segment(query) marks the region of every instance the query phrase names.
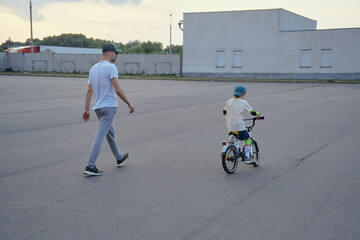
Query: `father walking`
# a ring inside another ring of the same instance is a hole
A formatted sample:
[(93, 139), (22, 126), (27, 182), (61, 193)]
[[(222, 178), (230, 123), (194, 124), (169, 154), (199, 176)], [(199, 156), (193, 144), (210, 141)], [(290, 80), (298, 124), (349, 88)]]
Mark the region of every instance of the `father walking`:
[(85, 110), (82, 117), (84, 121), (88, 121), (90, 118), (90, 103), (93, 94), (94, 96), (94, 101), (93, 108), (99, 120), (99, 125), (94, 140), (93, 144), (88, 157), (88, 162), (84, 174), (96, 176), (105, 174), (96, 167), (96, 161), (100, 153), (104, 139), (106, 138), (117, 162), (117, 166), (122, 166), (129, 157), (129, 153), (122, 154), (119, 149), (115, 136), (115, 130), (113, 122), (117, 109), (117, 95), (128, 105), (131, 114), (135, 111), (135, 107), (128, 99), (124, 91), (119, 84), (118, 75), (118, 71), (116, 67), (113, 63), (116, 61), (118, 52), (122, 52), (112, 43), (106, 43), (102, 49), (102, 58), (100, 62), (96, 64), (90, 69), (88, 83), (88, 88), (85, 100)]

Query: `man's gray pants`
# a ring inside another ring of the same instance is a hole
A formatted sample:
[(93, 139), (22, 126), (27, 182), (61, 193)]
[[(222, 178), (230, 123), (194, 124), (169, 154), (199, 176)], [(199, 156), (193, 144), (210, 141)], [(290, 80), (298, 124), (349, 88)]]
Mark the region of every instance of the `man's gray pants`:
[(88, 162), (87, 166), (92, 167), (96, 166), (96, 161), (100, 153), (105, 136), (107, 140), (112, 152), (117, 160), (122, 159), (122, 154), (119, 150), (115, 136), (115, 129), (113, 124), (113, 120), (115, 116), (117, 109), (116, 107), (104, 107), (106, 108), (96, 109), (95, 112), (99, 120), (99, 124), (94, 140), (93, 144), (88, 157)]

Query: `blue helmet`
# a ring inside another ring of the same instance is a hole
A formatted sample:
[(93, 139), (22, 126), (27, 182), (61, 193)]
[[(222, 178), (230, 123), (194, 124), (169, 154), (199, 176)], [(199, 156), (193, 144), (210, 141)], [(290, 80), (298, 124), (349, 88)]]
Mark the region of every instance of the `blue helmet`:
[(234, 90), (233, 94), (237, 96), (240, 96), (244, 93), (246, 93), (246, 88), (243, 86), (236, 86), (234, 89)]

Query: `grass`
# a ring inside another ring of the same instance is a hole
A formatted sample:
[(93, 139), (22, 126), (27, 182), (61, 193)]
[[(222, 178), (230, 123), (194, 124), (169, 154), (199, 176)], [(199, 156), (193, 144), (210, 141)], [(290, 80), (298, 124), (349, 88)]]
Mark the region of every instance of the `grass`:
[[(165, 80), (188, 81), (212, 81), (235, 82), (269, 82), (292, 83), (336, 83), (359, 84), (360, 80), (349, 80), (327, 79), (241, 79), (219, 78), (211, 78), (189, 77), (185, 77), (173, 75), (156, 75), (134, 74), (120, 74), (118, 79), (129, 79), (152, 80)], [(88, 78), (88, 73), (59, 73), (37, 72), (0, 72), (0, 77), (1, 75), (14, 76), (32, 76), (55, 77), (61, 77)]]

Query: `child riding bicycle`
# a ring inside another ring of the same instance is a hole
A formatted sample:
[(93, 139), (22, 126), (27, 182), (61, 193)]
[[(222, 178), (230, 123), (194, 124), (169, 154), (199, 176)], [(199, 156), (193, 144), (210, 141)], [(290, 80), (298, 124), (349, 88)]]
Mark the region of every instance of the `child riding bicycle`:
[(259, 112), (252, 108), (249, 104), (245, 99), (246, 92), (246, 88), (243, 86), (236, 86), (233, 93), (234, 97), (228, 100), (223, 110), (223, 114), (225, 115), (226, 123), (229, 131), (229, 135), (231, 135), (230, 139), (234, 137), (234, 136), (240, 140), (244, 140), (245, 144), (245, 152), (244, 163), (250, 163), (253, 161), (250, 156), (251, 147), (252, 141), (248, 132), (245, 125), (243, 118), (243, 113), (246, 111), (250, 112), (250, 114), (257, 117), (259, 120), (262, 116)]

